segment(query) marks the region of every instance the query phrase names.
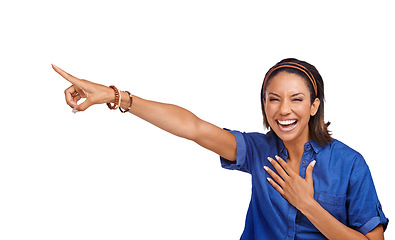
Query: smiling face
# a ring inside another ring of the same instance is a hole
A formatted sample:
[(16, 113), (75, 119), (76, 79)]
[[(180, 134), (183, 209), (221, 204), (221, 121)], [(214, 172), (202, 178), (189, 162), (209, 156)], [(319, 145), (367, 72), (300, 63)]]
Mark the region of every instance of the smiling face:
[(299, 75), (282, 71), (272, 77), (266, 89), (265, 100), (265, 104), (264, 104), (267, 120), (272, 130), (285, 142), (305, 143), (310, 140), (309, 128), (308, 124), (311, 116), (315, 115), (318, 109), (320, 102), (318, 98), (315, 99), (313, 103), (311, 103), (311, 99), (310, 92), (305, 79), (300, 76)]

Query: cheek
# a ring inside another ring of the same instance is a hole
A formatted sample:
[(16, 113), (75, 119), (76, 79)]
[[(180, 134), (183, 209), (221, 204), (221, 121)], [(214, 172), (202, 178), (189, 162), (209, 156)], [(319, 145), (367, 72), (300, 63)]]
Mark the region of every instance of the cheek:
[(265, 108), (266, 115), (269, 121), (270, 121), (270, 118), (273, 117), (276, 112), (276, 110), (274, 106), (272, 105), (274, 104), (267, 104), (266, 103)]
[(311, 109), (310, 105), (301, 105), (299, 106), (295, 108), (294, 107), (294, 112), (298, 114), (302, 119), (306, 119), (306, 121), (310, 121), (309, 120), (311, 116)]
[(273, 104), (269, 104), (265, 106), (265, 110), (267, 122), (268, 123), (270, 127), (272, 127), (276, 124), (274, 120), (275, 116), (277, 112), (277, 106), (276, 108)]

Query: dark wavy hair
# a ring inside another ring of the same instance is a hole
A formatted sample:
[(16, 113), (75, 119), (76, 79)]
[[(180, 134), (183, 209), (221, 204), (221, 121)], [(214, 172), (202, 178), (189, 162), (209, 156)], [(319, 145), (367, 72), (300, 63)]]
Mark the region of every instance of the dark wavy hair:
[[(319, 144), (322, 145), (326, 145), (333, 141), (330, 131), (328, 129), (330, 122), (325, 123), (324, 116), (324, 85), (323, 80), (317, 69), (312, 65), (304, 61), (299, 60), (294, 58), (288, 58), (279, 62), (271, 68), (270, 68), (265, 77), (266, 81), (263, 82), (261, 92), (261, 105), (263, 116), (264, 126), (270, 130), (270, 126), (268, 122), (264, 106), (265, 102), (266, 93), (266, 89), (270, 82), (272, 78), (280, 72), (286, 72), (296, 74), (304, 79), (309, 89), (310, 93), (310, 100), (312, 104), (317, 97), (320, 101), (320, 104), (317, 113), (313, 116), (310, 117), (309, 124), (309, 130), (311, 138)], [(316, 94), (312, 83), (306, 73), (299, 69), (288, 67), (283, 67), (276, 69), (277, 67), (285, 63), (289, 63), (301, 66), (308, 70), (313, 76), (315, 80), (317, 87), (317, 94)], [(274, 71), (271, 70), (275, 69)]]

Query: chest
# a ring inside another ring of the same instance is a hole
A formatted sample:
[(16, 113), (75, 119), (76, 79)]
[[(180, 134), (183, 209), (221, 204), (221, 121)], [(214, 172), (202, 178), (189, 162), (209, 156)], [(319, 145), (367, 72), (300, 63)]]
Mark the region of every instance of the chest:
[[(265, 177), (269, 177), (262, 167), (257, 166), (252, 173), (252, 184), (253, 192), (252, 203), (254, 215), (259, 215), (262, 211), (258, 209), (264, 209), (265, 217), (269, 218), (271, 223), (277, 221), (277, 226), (286, 222), (284, 232), (290, 240), (295, 236), (304, 236), (303, 233), (316, 234), (316, 239), (325, 239), (304, 215), (286, 201), (267, 181)], [(301, 177), (305, 179), (306, 169), (311, 161), (316, 160), (317, 162), (313, 170), (314, 198), (333, 216), (341, 222), (345, 224), (347, 222), (346, 199), (347, 190), (349, 179), (349, 175), (338, 171), (330, 164), (330, 160), (312, 154), (311, 156), (305, 156), (299, 161), (287, 161), (294, 172), (299, 172)], [(268, 162), (265, 166), (270, 166)]]
[(298, 173), (300, 172), (301, 165), (301, 161), (300, 159), (298, 160), (296, 159), (292, 160), (288, 158), (287, 161), (288, 166), (292, 169), (293, 172)]

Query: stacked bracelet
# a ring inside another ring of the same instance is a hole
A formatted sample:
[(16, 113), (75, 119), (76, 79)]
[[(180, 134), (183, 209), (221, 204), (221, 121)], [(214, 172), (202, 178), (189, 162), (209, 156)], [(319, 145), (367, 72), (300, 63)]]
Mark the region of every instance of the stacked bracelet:
[(131, 108), (133, 102), (133, 98), (130, 92), (128, 91), (124, 91), (127, 93), (128, 93), (130, 99), (130, 103), (128, 109), (127, 110), (123, 110), (120, 106), (119, 109), (122, 113), (124, 113), (128, 112)]
[(114, 104), (112, 106), (111, 103), (107, 103), (107, 105), (111, 110), (115, 110), (115, 109), (119, 108), (121, 100), (121, 95), (119, 91), (115, 86), (111, 85), (112, 86), (108, 86), (114, 90), (115, 96)]
[(115, 98), (113, 106), (111, 103), (107, 103), (108, 108), (112, 110), (119, 108), (119, 110), (123, 113), (124, 113), (128, 112), (131, 108), (133, 102), (133, 98), (130, 92), (126, 91), (124, 92), (128, 93), (130, 99), (130, 103), (128, 108), (127, 110), (123, 110), (120, 106), (121, 106), (121, 93), (115, 86), (111, 85), (112, 86), (108, 86), (114, 90)]

